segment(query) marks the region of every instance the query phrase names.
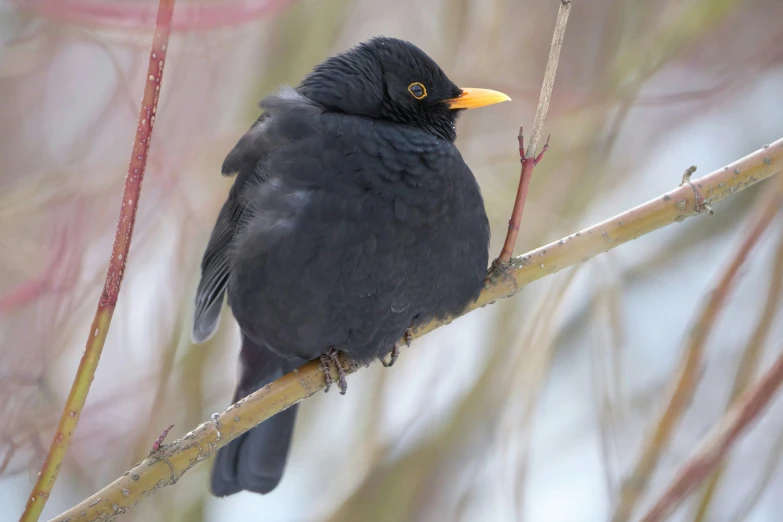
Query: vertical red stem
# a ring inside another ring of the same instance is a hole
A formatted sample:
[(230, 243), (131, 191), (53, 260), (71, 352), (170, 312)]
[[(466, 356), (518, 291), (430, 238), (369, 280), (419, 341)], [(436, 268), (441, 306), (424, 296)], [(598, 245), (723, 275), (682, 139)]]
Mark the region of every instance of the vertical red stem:
[(539, 154), (536, 156), (527, 156), (524, 150), (524, 142), (523, 129), (521, 126), (518, 137), (521, 166), (520, 180), (515, 202), (509, 222), (508, 230), (504, 245), (498, 260), (502, 264), (507, 264), (512, 257), (523, 213), (528, 191), (534, 168), (542, 158), (549, 146), (549, 138)]
[(119, 293), (131, 241), (142, 183), (156, 114), (165, 59), (173, 16), (174, 0), (160, 0), (136, 134), (127, 173), (113, 249), (104, 286), (76, 375), (47, 456), (20, 520), (22, 522), (34, 522), (38, 520), (54, 486), (95, 374)]

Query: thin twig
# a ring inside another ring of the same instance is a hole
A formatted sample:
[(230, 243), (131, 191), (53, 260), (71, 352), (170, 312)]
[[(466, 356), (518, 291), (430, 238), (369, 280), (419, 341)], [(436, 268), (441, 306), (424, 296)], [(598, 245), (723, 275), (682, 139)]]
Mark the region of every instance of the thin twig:
[[(751, 337), (748, 342), (738, 366), (727, 410), (746, 389), (751, 382), (761, 357), (763, 346), (771, 328), (779, 306), (783, 284), (783, 228), (781, 228), (781, 235), (772, 268), (772, 275), (769, 281), (766, 301), (761, 316)], [(725, 465), (720, 465), (712, 476), (704, 489), (701, 500), (694, 518), (694, 522), (705, 522), (713, 496), (719, 484)]]
[[(783, 189), (776, 187), (761, 207), (760, 212), (753, 218), (752, 225), (747, 233), (743, 235), (743, 240), (710, 296), (688, 336), (678, 373), (673, 383), (670, 397), (654, 428), (644, 444), (638, 460), (633, 470), (623, 483), (619, 503), (612, 518), (613, 522), (624, 522), (630, 519), (633, 510), (641, 496), (646, 490), (650, 479), (656, 467), (662, 450), (667, 445), (671, 435), (689, 403), (698, 382), (699, 369), (707, 339), (718, 316), (726, 301), (733, 282), (752, 249), (777, 214), (783, 202)], [(689, 181), (681, 186), (691, 188), (693, 184)]]
[(500, 255), (493, 264), (493, 270), (500, 270), (507, 266), (512, 256), (519, 230), (533, 171), (535, 167), (549, 148), (549, 137), (538, 156), (526, 156), (524, 150), (524, 144), (523, 127), (521, 127), (518, 135), (519, 151), (522, 165), (520, 175), (520, 179), (513, 209), (509, 221), (507, 235)]
[(549, 137), (540, 153), (536, 153), (550, 102), (567, 23), (571, 8), (571, 0), (561, 0), (539, 100), (537, 107), (532, 131), (527, 150), (524, 149), (523, 130), (521, 126), (518, 137), (519, 145), (519, 151), (522, 164), (518, 189), (510, 220), (506, 238), (500, 255), (493, 265), (493, 270), (498, 270), (508, 265), (512, 257), (520, 225), (529, 186), (534, 168), (542, 158), (549, 145)]
[(542, 133), (543, 126), (548, 110), (558, 65), (560, 53), (564, 38), (566, 27), (572, 4), (571, 0), (561, 0), (554, 31), (539, 101), (534, 119), (534, 123), (528, 147), (526, 153), (527, 158), (535, 156)]
[[(615, 502), (618, 489), (619, 462), (618, 424), (622, 425), (623, 406), (617, 398), (622, 396), (623, 385), (622, 374), (622, 346), (623, 342), (621, 308), (619, 301), (619, 282), (613, 279), (610, 283), (600, 282), (600, 286), (609, 286), (600, 290), (596, 300), (591, 305), (593, 312), (592, 322), (595, 326), (595, 347), (591, 352), (592, 382), (595, 396), (597, 424), (600, 437), (600, 446), (606, 491), (611, 503)], [(605, 266), (607, 272), (614, 276), (611, 267)]]
[(762, 496), (767, 490), (767, 486), (772, 478), (775, 476), (776, 471), (780, 465), (783, 454), (783, 432), (781, 432), (774, 446), (764, 460), (765, 462), (761, 475), (754, 485), (749, 495), (744, 499), (742, 504), (731, 518), (727, 519), (733, 522), (744, 522), (748, 520), (748, 516), (751, 511), (756, 505)]
[(565, 297), (581, 267), (577, 266), (562, 277), (558, 285), (548, 291), (530, 324), (528, 334), (524, 337), (512, 359), (508, 364), (511, 368), (510, 382), (504, 388), (509, 390), (506, 396), (506, 406), (498, 409), (507, 413), (501, 417), (498, 430), (502, 440), (501, 448), (506, 448), (503, 454), (507, 459), (510, 473), (508, 482), (511, 487), (508, 495), (512, 500), (514, 518), (523, 518), (524, 507), (526, 498), (524, 494), (530, 460), (530, 445), (537, 406), (550, 373), (549, 369), (555, 352), (555, 331), (553, 325), (561, 314)]
[(159, 451), (165, 439), (169, 432), (174, 426), (173, 424), (167, 426), (161, 433), (158, 438), (154, 441), (152, 447), (152, 451), (155, 452)]
[(54, 486), (82, 410), (100, 358), (117, 301), (129, 251), (155, 117), (159, 95), (175, 0), (160, 0), (142, 101), (136, 134), (128, 168), (114, 243), (104, 286), (88, 336), (85, 349), (56, 431), (43, 466), (19, 522), (37, 522)]
[[(161, 488), (174, 483), (193, 466), (205, 459), (232, 440), (265, 420), (323, 389), (325, 385), (324, 375), (318, 361), (313, 361), (249, 395), (216, 416), (222, 432), (219, 438), (212, 420), (205, 422), (183, 437), (165, 446), (166, 463), (155, 457), (146, 459), (104, 488), (53, 520), (57, 522), (73, 521), (110, 520)], [(574, 265), (667, 225), (701, 213), (701, 208), (691, 187), (683, 186), (587, 229), (512, 259), (511, 268), (503, 277), (488, 278), (479, 299), (463, 311), (461, 315), (506, 297), (519, 293), (525, 285)], [(696, 181), (696, 185), (710, 203), (714, 204), (778, 173), (783, 166), (783, 138), (776, 142)], [(419, 337), (452, 321), (453, 317), (416, 328), (412, 337)]]
[(715, 428), (711, 434), (704, 439), (697, 451), (682, 468), (675, 479), (659, 498), (643, 518), (641, 522), (654, 522), (662, 520), (676, 509), (685, 498), (709, 476), (723, 460), (740, 435), (759, 415), (769, 403), (783, 382), (783, 352), (774, 364), (752, 389), (743, 395)]

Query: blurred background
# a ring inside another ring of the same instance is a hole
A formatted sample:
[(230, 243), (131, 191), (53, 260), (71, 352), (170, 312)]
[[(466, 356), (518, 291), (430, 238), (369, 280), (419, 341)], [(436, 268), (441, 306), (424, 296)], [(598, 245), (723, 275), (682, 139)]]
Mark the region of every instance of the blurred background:
[[(687, 333), (746, 233), (756, 202), (779, 183), (773, 179), (717, 205), (713, 216), (699, 216), (644, 237), (575, 268), (534, 283), (518, 296), (477, 311), (413, 343), (391, 371), (376, 365), (351, 376), (348, 396), (318, 394), (303, 403), (288, 469), (280, 487), (267, 497), (243, 493), (220, 501), (207, 494), (207, 462), (119, 519), (126, 521), (597, 521), (611, 518), (623, 479), (635, 465), (643, 440), (655, 424), (680, 363)], [(107, 484), (144, 456), (165, 425), (174, 424), (170, 437), (178, 437), (228, 405), (234, 388), (238, 344), (236, 324), (225, 314), (218, 336), (204, 346), (190, 344), (192, 306), (201, 254), (232, 180), (219, 176), (220, 162), (258, 114), (257, 100), (282, 83), (296, 84), (315, 63), (378, 33), (411, 40), (436, 59), (458, 85), (504, 90), (514, 101), (461, 116), (458, 145), (481, 184), (493, 230), (492, 256), (500, 250), (518, 179), (517, 131), (520, 124), (531, 127), (559, 2), (555, 0), (217, 0), (177, 1), (156, 126), (126, 277), (103, 357), (70, 451), (43, 517), (48, 520)], [(42, 462), (79, 360), (105, 276), (144, 80), (157, 2), (148, 0), (0, 0), (0, 481), (0, 520), (17, 520)], [(552, 133), (551, 149), (535, 173), (517, 247), (518, 254), (597, 222), (676, 187), (686, 166), (698, 165), (697, 178), (783, 136), (783, 3), (777, 0), (576, 0), (569, 22), (545, 133)], [(783, 258), (783, 221), (776, 219), (751, 254), (708, 340), (697, 390), (640, 499), (638, 515), (726, 410), (742, 357), (755, 359), (758, 374), (783, 347), (783, 313), (778, 306)], [(712, 495), (694, 494), (673, 520), (780, 520), (783, 482), (783, 402), (778, 399), (736, 448)]]

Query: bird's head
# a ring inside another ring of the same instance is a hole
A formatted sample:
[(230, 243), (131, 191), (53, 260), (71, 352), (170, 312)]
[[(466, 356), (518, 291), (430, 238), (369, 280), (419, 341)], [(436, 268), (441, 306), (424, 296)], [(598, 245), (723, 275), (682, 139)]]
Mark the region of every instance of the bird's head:
[(416, 46), (403, 40), (383, 37), (376, 37), (317, 65), (298, 87), (300, 92), (329, 110), (412, 125), (451, 141), (456, 138), (455, 121), (461, 109), (475, 108), (509, 100), (508, 96), (500, 92), (483, 89), (461, 88), (454, 84), (434, 61)]

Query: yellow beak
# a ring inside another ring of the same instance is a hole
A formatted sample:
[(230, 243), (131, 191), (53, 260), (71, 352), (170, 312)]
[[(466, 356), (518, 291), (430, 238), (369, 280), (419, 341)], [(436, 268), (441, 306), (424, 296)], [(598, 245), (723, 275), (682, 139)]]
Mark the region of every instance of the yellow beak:
[(503, 93), (494, 90), (475, 88), (462, 88), (462, 94), (445, 102), (449, 104), (449, 109), (463, 109), (478, 108), (506, 101), (511, 101), (510, 97)]

